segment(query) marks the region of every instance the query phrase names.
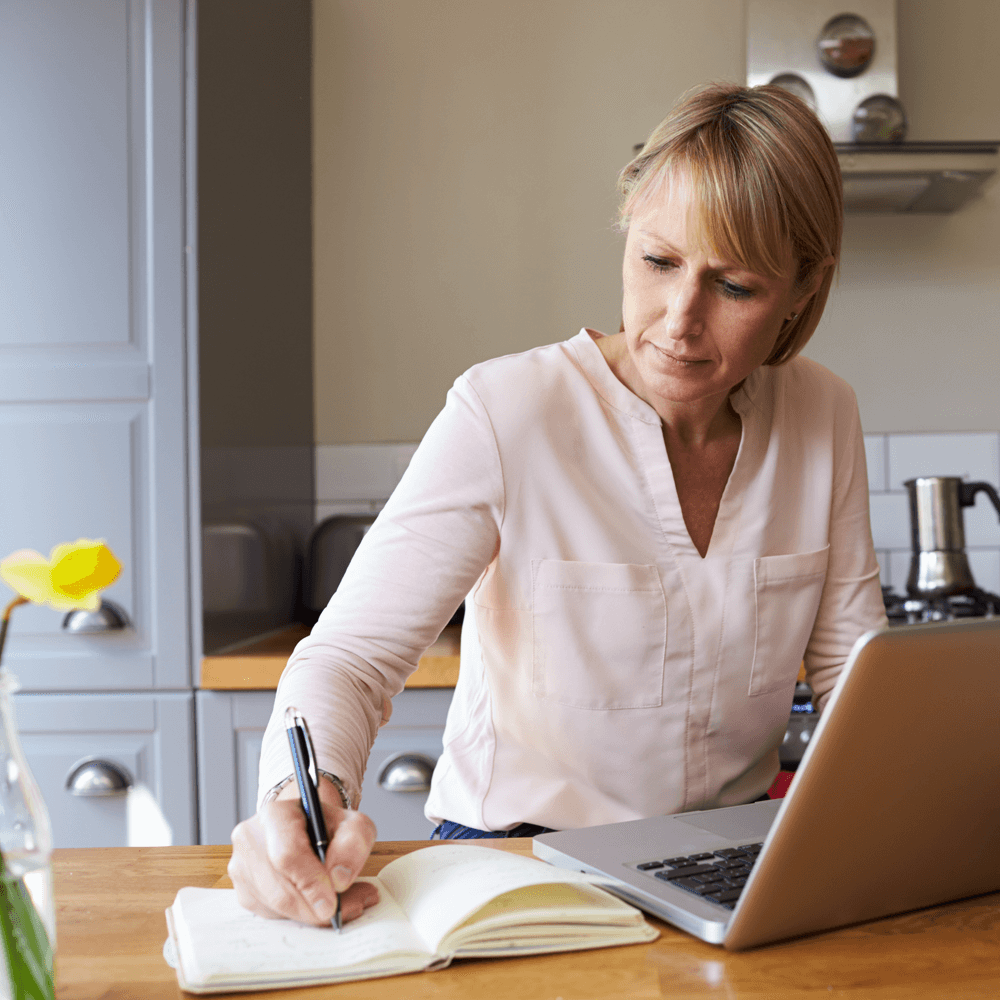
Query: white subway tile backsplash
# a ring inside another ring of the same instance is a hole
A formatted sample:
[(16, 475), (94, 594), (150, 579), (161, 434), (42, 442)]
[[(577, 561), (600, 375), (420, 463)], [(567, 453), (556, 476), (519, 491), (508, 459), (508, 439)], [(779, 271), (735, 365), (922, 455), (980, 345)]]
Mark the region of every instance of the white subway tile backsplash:
[(974, 480), (987, 480), (995, 486), (1000, 478), (1000, 435), (994, 432), (982, 433), (895, 434), (888, 435), (888, 489), (901, 490), (906, 480), (922, 476), (958, 476)]
[(411, 443), (398, 444), (340, 445), (317, 446), (316, 451), (316, 503), (352, 501), (384, 501), (389, 497), (402, 476), (417, 445)]
[(872, 493), (870, 497), (870, 512), (873, 541), (876, 549), (910, 549), (910, 521), (907, 495), (903, 493)]
[(890, 566), (889, 559), (890, 553), (885, 550), (876, 550), (875, 554), (879, 565), (880, 573), (880, 584), (883, 586), (891, 586)]
[(889, 556), (891, 586), (897, 594), (902, 595), (906, 594), (906, 583), (909, 572), (912, 552), (908, 549), (904, 551), (892, 551)]
[(974, 580), (979, 587), (994, 594), (1000, 594), (1000, 551), (994, 549), (990, 550), (986, 549), (982, 550), (970, 549), (967, 553), (970, 567)]
[(331, 502), (318, 502), (315, 506), (315, 522), (318, 524), (329, 517), (334, 516), (377, 513), (384, 504), (380, 501), (351, 501)]
[(979, 492), (973, 506), (963, 508), (966, 543), (966, 547), (989, 547), (1000, 548), (1000, 517), (987, 496)]
[(870, 491), (879, 492), (887, 490), (886, 436), (878, 434), (865, 434), (864, 439), (869, 488)]

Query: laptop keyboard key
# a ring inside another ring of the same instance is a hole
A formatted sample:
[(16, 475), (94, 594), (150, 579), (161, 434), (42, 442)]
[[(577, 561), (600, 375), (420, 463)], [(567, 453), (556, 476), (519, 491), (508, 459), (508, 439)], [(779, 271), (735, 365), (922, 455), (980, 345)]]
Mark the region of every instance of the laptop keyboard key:
[(714, 866), (706, 865), (692, 865), (686, 867), (674, 869), (666, 872), (656, 872), (657, 876), (669, 880), (685, 877), (689, 877), (715, 871)]
[(737, 900), (741, 894), (742, 890), (741, 888), (733, 888), (725, 891), (718, 895), (713, 897), (717, 901), (722, 903), (733, 902)]
[(706, 883), (717, 882), (723, 879), (723, 873), (718, 871), (710, 871), (700, 875), (690, 876), (700, 883)]
[(664, 867), (663, 862), (657, 861), (650, 861), (652, 862), (641, 863), (636, 866), (638, 870), (643, 871), (662, 868)]
[(675, 857), (677, 858), (664, 859), (663, 864), (672, 868), (683, 867), (692, 863), (688, 857)]
[(714, 854), (710, 852), (708, 853), (702, 853), (691, 855), (690, 858), (691, 861), (703, 861), (708, 860), (714, 858)]
[(714, 884), (704, 884), (699, 882), (692, 878), (684, 878), (671, 882), (675, 885), (695, 894), (712, 898), (716, 898), (716, 894), (727, 891), (731, 891), (722, 886)]

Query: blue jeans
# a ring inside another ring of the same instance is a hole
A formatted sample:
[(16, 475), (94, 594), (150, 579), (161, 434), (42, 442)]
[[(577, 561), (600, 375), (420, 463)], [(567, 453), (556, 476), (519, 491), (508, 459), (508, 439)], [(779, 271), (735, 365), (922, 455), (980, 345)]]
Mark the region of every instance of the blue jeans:
[(455, 839), (493, 839), (519, 837), (531, 837), (539, 833), (553, 832), (551, 828), (525, 823), (520, 824), (507, 831), (485, 831), (465, 826), (449, 821), (445, 821), (437, 826), (431, 835), (430, 839), (450, 840)]

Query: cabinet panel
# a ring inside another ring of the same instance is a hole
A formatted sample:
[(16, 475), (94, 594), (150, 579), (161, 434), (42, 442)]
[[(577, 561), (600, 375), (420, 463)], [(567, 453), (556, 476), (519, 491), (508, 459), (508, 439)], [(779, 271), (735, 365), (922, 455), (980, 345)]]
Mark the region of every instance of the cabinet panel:
[(12, 618), (5, 662), (17, 673), (26, 689), (148, 688), (154, 684), (149, 594), (153, 591), (151, 546), (146, 505), (149, 462), (147, 408), (138, 403), (104, 404), (0, 405), (0, 467), (8, 472), (0, 482), (0, 508), (6, 512), (0, 523), (0, 552), (7, 553), (19, 548), (34, 548), (46, 554), (54, 541), (71, 541), (83, 536), (106, 539), (124, 566), (120, 579), (104, 593), (123, 608), (135, 627), (110, 635), (73, 635), (61, 630), (62, 615), (41, 606), (25, 606)]
[[(142, 846), (167, 823), (173, 844), (196, 844), (193, 696), (189, 694), (131, 695), (96, 695), (18, 694), (13, 703), (25, 754), (51, 815), (55, 847)], [(77, 764), (91, 758), (108, 761), (124, 769), (135, 784), (130, 793), (104, 797), (76, 797), (66, 790), (66, 779)], [(150, 798), (158, 805), (159, 813), (150, 805)]]
[(273, 705), (274, 693), (269, 691), (220, 692), (203, 690), (196, 692), (196, 706), (198, 750), (198, 784), (201, 842), (205, 844), (228, 844), (235, 823), (252, 815), (256, 807), (256, 791), (260, 742)]
[(419, 754), (436, 762), (442, 751), (443, 725), (420, 727), (386, 727), (382, 729), (373, 746), (363, 784), (360, 808), (375, 822), (380, 840), (411, 840), (428, 839), (434, 827), (423, 814), (427, 796), (427, 791), (389, 791), (379, 785), (378, 776), (385, 762), (398, 754)]
[(107, 538), (126, 568), (107, 596), (125, 607), (137, 628), (121, 636), (67, 636), (59, 633), (60, 615), (26, 607), (14, 618), (5, 658), (30, 690), (185, 688), (191, 685), (192, 648), (198, 644), (189, 597), (197, 601), (197, 549), (188, 526), (199, 521), (189, 449), (192, 414), (188, 410), (189, 342), (195, 333), (186, 318), (184, 10), (181, 0), (76, 0), (68, 5), (62, 0), (0, 0), (0, 125), (10, 155), (0, 158), (0, 184), (8, 196), (4, 210), (9, 236), (0, 249), (0, 454), (0, 511), (0, 556), (27, 546), (47, 554), (52, 545), (82, 536)]
[(0, 106), (0, 131), (5, 137), (0, 179), (5, 196), (5, 231), (17, 237), (0, 242), (0, 317), (0, 344), (128, 343), (130, 336), (129, 307), (129, 94), (130, 88), (129, 3), (90, 0), (21, 2), (6, 0), (0, 4), (0, 92), (7, 96)]

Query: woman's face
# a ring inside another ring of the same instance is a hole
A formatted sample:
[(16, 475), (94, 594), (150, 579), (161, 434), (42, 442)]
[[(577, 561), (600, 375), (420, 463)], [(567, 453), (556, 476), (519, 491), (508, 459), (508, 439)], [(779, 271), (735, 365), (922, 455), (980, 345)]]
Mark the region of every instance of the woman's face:
[(623, 271), (623, 318), (631, 381), (637, 381), (638, 394), (662, 414), (662, 404), (710, 403), (717, 396), (720, 407), (731, 390), (769, 357), (785, 320), (802, 309), (814, 289), (794, 290), (794, 261), (789, 247), (786, 268), (781, 277), (762, 276), (716, 256), (704, 242), (698, 225), (697, 196), (684, 172), (676, 172), (634, 212), (627, 235)]

